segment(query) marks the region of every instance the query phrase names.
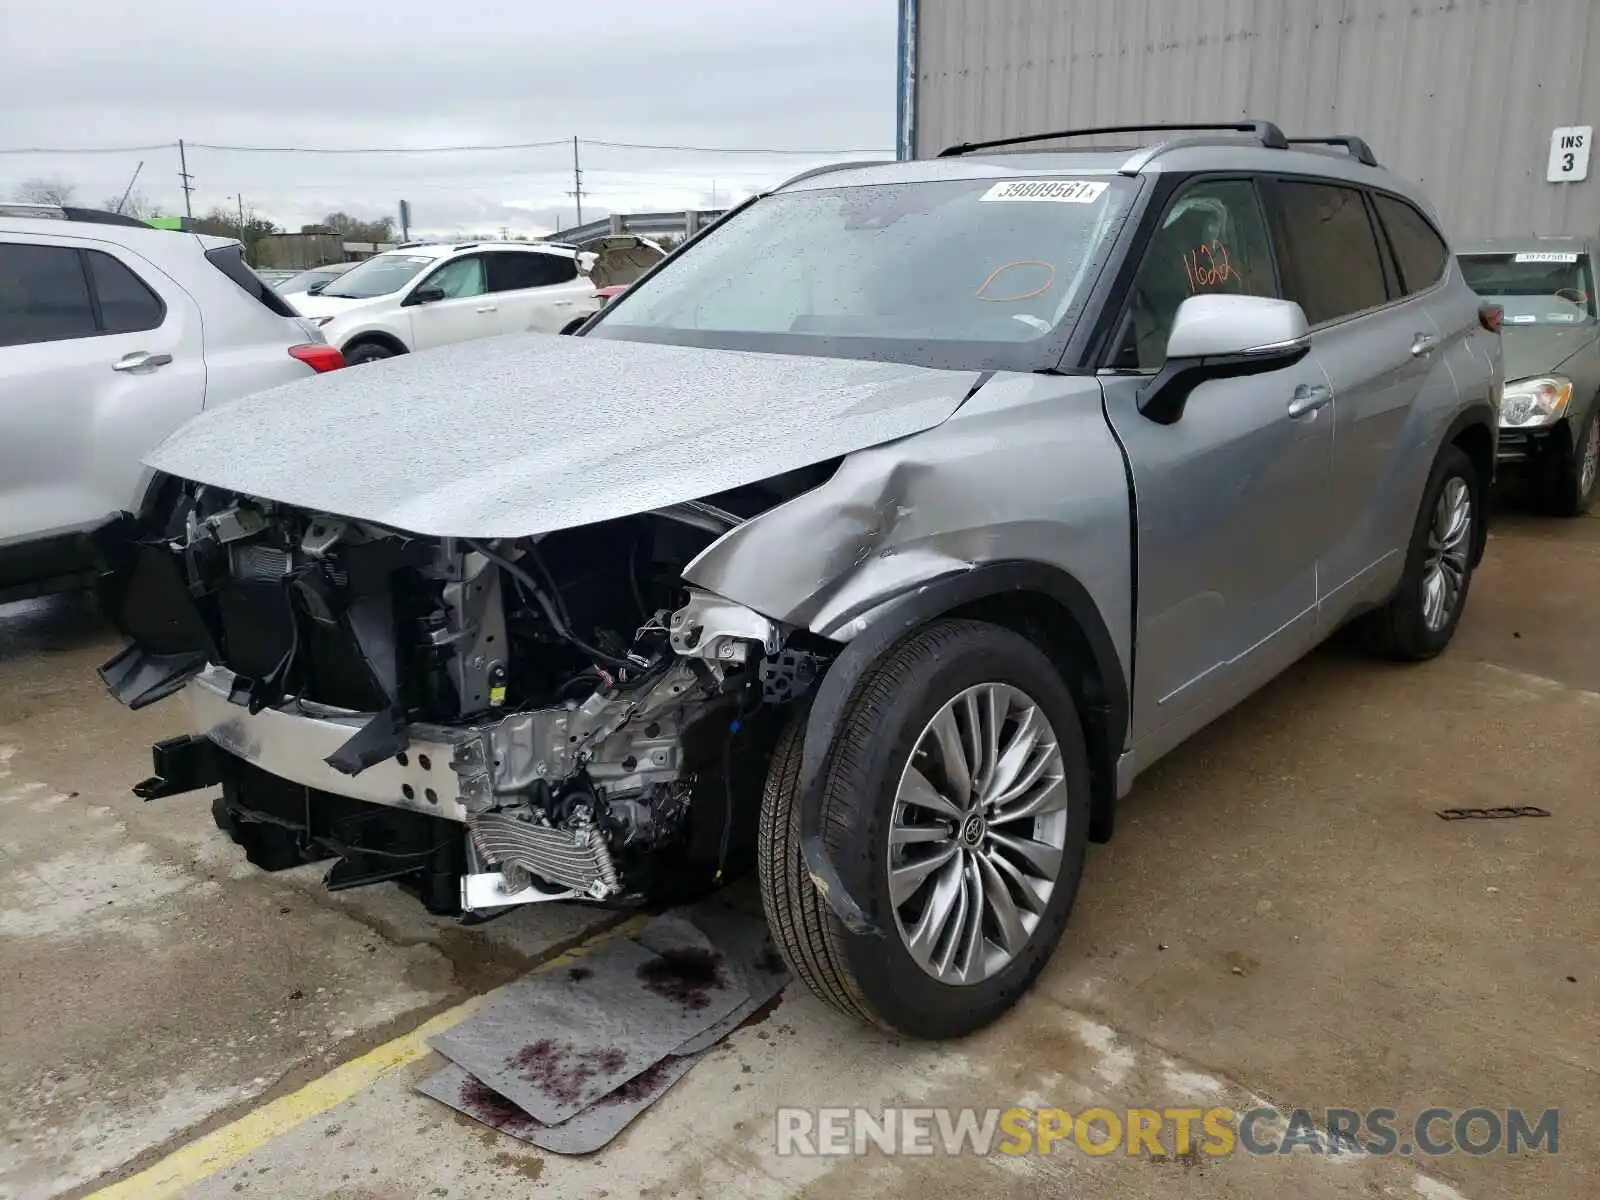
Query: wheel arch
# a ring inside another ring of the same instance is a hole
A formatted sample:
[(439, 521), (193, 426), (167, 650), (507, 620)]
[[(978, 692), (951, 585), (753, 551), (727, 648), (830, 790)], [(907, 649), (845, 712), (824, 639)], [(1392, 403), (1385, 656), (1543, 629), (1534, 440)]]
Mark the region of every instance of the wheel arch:
[(1117, 761), (1124, 745), (1129, 717), (1128, 683), (1107, 624), (1086, 588), (1065, 570), (1037, 562), (1001, 561), (927, 583), (878, 607), (865, 627), (847, 644), (821, 679), (808, 712), (797, 787), (801, 809), (801, 843), (808, 873), (838, 918), (854, 932), (878, 932), (859, 901), (844, 886), (822, 840), (821, 805), (826, 756), (856, 690), (869, 668), (910, 633), (934, 620), (957, 617), (987, 621), (1021, 634), (1039, 647), (1053, 663), (1074, 696), (1089, 753), (1091, 785), (1090, 840), (1107, 841), (1113, 832)]

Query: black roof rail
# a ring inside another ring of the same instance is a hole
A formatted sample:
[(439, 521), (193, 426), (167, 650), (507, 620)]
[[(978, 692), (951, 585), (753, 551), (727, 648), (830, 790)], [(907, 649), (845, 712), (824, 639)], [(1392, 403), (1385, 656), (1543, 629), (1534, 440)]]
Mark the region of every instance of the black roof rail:
[(1268, 121), (1248, 120), (1241, 122), (1215, 123), (1164, 123), (1110, 126), (1056, 131), (953, 145), (941, 151), (939, 157), (959, 156), (974, 151), (1063, 138), (1138, 132), (1198, 132), (1205, 131), (1250, 133), (1265, 147), (1271, 149), (1288, 149), (1289, 141), (1277, 125)]
[(1344, 148), (1351, 156), (1362, 164), (1375, 167), (1379, 164), (1368, 143), (1359, 137), (1346, 135), (1316, 137), (1297, 137), (1287, 139), (1291, 145), (1303, 144), (1336, 146)]

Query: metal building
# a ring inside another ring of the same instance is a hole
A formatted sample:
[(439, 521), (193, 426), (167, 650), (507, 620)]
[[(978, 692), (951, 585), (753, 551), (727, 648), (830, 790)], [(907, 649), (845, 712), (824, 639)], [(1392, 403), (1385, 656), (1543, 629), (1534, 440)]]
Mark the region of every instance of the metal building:
[(900, 155), (926, 157), (957, 141), (1055, 129), (1159, 121), (1270, 119), (1293, 135), (1348, 133), (1365, 137), (1384, 166), (1423, 183), (1454, 237), (1501, 233), (1591, 234), (1600, 231), (1600, 182), (1589, 169), (1588, 146), (1600, 107), (1600, 0), (901, 0)]

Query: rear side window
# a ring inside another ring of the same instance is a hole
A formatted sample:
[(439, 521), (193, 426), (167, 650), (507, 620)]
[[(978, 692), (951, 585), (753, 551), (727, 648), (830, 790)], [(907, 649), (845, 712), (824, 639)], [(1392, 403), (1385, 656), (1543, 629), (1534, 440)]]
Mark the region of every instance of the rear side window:
[(547, 286), (573, 281), (579, 274), (574, 258), (538, 252), (509, 252), (488, 253), (489, 275), (489, 290), (495, 292)]
[(1388, 302), (1382, 255), (1360, 190), (1319, 183), (1282, 181), (1275, 187), (1281, 226), (1279, 256), (1286, 298), (1298, 301), (1311, 325), (1334, 321)]
[(276, 315), (286, 317), (296, 317), (295, 311), (273, 291), (271, 287), (251, 270), (244, 260), (241, 247), (236, 244), (223, 246), (207, 251), (205, 256), (209, 262), (247, 293)]
[(1400, 269), (1404, 291), (1408, 294), (1426, 290), (1438, 282), (1444, 274), (1448, 260), (1448, 249), (1442, 237), (1422, 213), (1406, 202), (1384, 195), (1374, 195), (1374, 203)]
[(0, 346), (36, 343), (92, 336), (97, 333), (93, 305), (82, 261), (76, 249), (62, 247), (0, 243)]
[(165, 304), (136, 274), (110, 254), (92, 250), (86, 252), (100, 316), (100, 331), (106, 333), (129, 333), (155, 329), (161, 325), (165, 316)]

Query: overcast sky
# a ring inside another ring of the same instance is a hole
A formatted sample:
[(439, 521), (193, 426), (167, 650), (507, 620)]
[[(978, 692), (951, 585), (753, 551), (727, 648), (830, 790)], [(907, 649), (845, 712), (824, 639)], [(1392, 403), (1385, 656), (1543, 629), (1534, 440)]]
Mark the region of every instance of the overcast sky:
[[(249, 0), (225, 6), (211, 0), (0, 0), (6, 11), (0, 58), (0, 148), (168, 145), (138, 152), (86, 155), (0, 154), (0, 200), (29, 177), (58, 176), (76, 184), (80, 204), (119, 195), (142, 158), (137, 190), (171, 214), (183, 212), (175, 141), (224, 145), (342, 147), (484, 145), (572, 138), (691, 146), (893, 151), (896, 32), (895, 0), (367, 0)], [(190, 149), (196, 215), (243, 195), (248, 208), (291, 229), (338, 209), (368, 218), (394, 212), (401, 197), (411, 201), (414, 232), (541, 232), (573, 222), (570, 144), (551, 148), (494, 152), (383, 155), (249, 153)], [(585, 214), (722, 205), (761, 185), (830, 158), (630, 150), (583, 146)]]

